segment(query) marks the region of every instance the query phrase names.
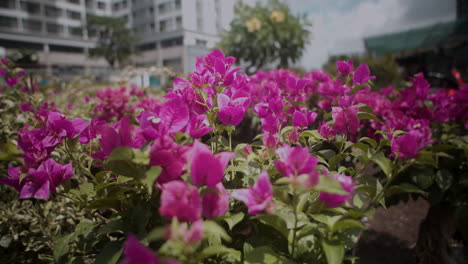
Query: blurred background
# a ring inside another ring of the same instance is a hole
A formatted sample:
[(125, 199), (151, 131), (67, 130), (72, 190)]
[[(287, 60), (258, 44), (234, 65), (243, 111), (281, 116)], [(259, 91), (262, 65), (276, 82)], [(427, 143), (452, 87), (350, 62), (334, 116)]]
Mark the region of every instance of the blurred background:
[(33, 0), (0, 0), (0, 56), (8, 56), (28, 72), (40, 75), (44, 85), (52, 77), (67, 80), (85, 74), (94, 76), (97, 82), (113, 82), (119, 76), (125, 75), (138, 85), (159, 87), (177, 75), (184, 75), (194, 70), (196, 59), (216, 47), (221, 49), (228, 55), (235, 56), (248, 73), (280, 67), (302, 72), (321, 69), (334, 73), (336, 60), (352, 59), (357, 63), (366, 62), (377, 77), (379, 87), (394, 84), (417, 72), (423, 72), (435, 87), (456, 88), (463, 80), (468, 81), (468, 0), (294, 0), (286, 1), (264, 0)]

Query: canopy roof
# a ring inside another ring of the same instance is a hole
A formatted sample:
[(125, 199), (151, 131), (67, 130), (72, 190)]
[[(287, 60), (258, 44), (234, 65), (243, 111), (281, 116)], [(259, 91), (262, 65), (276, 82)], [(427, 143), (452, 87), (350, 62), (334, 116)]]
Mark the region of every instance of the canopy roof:
[(434, 48), (439, 46), (443, 46), (455, 44), (465, 41), (468, 41), (468, 19), (467, 18), (445, 23), (435, 24), (427, 27), (409, 30), (407, 31), (365, 38), (365, 44), (368, 51), (373, 55), (380, 56), (386, 53), (396, 53), (401, 56), (413, 54), (416, 52)]

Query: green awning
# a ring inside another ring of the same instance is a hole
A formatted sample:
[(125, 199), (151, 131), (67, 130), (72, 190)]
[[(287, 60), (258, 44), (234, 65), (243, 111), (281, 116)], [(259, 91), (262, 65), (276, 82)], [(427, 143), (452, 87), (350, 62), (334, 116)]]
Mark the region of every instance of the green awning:
[(402, 32), (394, 33), (373, 37), (369, 37), (364, 39), (367, 51), (374, 55), (379, 56), (383, 55), (386, 53), (400, 53), (411, 52), (423, 49), (428, 49), (440, 46), (464, 41), (468, 41), (468, 18), (446, 23), (441, 23), (422, 28), (415, 29)]

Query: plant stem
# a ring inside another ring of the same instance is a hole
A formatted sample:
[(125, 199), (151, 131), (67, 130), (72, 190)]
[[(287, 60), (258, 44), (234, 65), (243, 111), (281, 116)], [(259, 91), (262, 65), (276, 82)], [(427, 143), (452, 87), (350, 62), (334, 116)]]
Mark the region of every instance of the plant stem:
[(292, 243), (292, 247), (291, 252), (293, 259), (295, 254), (296, 241), (297, 225), (298, 221), (297, 212), (297, 195), (295, 190), (294, 189), (293, 198), (293, 204), (294, 222), (293, 234)]

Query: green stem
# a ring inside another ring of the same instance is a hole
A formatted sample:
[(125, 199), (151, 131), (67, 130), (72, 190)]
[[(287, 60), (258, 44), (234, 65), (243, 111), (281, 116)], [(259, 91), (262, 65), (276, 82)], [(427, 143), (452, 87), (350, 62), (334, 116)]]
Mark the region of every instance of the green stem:
[(291, 252), (293, 259), (295, 254), (295, 253), (297, 229), (298, 218), (297, 215), (297, 197), (296, 192), (294, 189), (293, 198), (293, 205), (294, 221), (293, 236), (292, 243), (292, 247)]

